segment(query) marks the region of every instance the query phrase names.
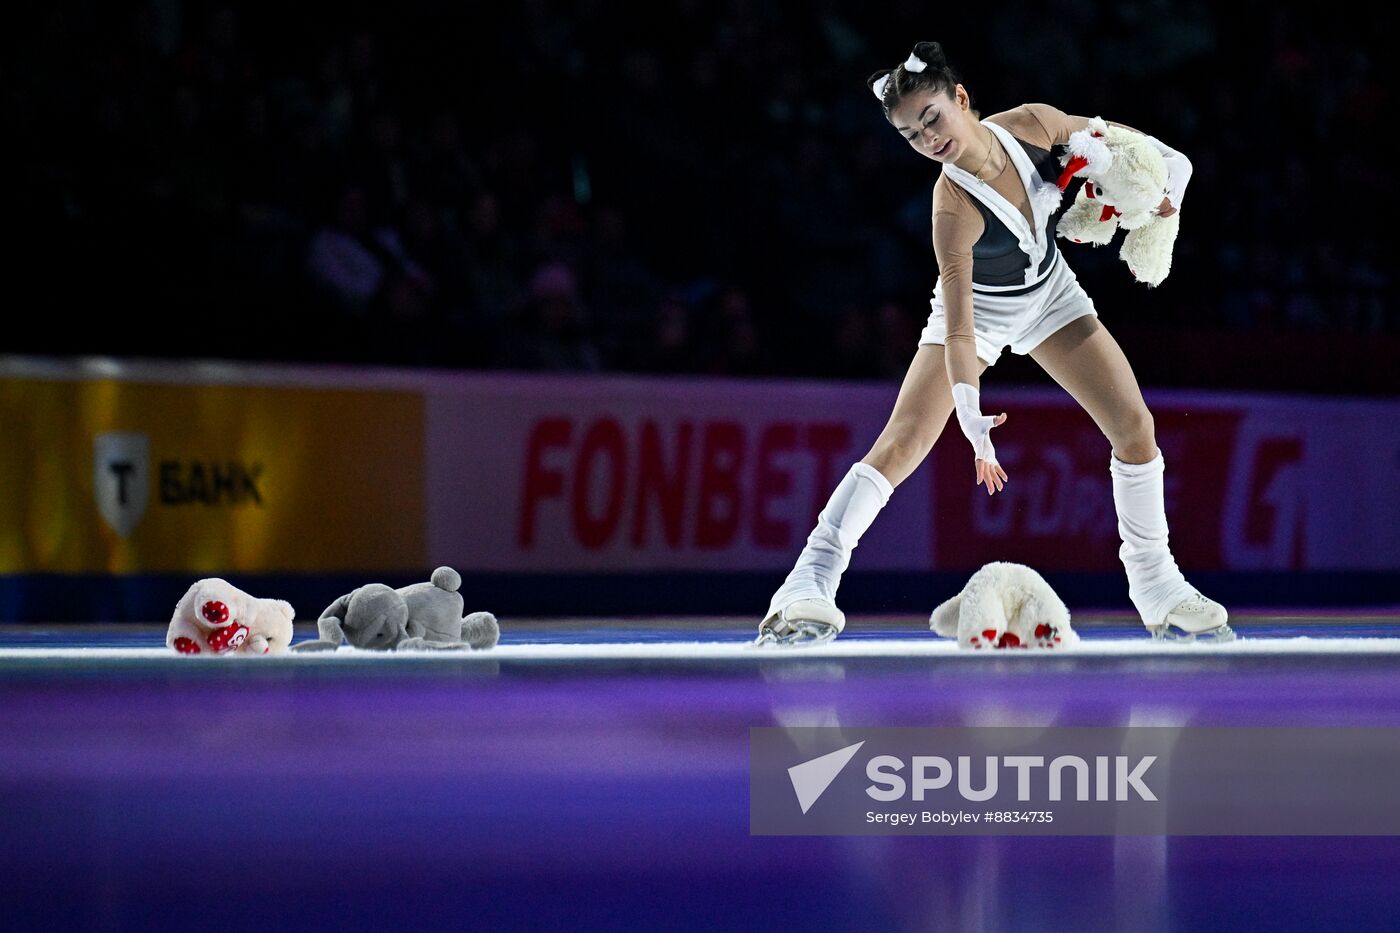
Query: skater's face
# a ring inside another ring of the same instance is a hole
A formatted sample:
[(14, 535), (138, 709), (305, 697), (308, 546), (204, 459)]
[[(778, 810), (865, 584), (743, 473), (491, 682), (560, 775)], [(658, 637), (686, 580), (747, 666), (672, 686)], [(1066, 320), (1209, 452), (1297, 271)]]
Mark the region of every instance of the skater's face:
[(975, 140), (975, 133), (971, 124), (975, 123), (969, 112), (970, 98), (962, 85), (958, 83), (952, 92), (941, 90), (920, 92), (906, 96), (890, 111), (889, 120), (915, 150), (926, 157), (942, 163), (956, 161), (963, 153), (963, 148)]

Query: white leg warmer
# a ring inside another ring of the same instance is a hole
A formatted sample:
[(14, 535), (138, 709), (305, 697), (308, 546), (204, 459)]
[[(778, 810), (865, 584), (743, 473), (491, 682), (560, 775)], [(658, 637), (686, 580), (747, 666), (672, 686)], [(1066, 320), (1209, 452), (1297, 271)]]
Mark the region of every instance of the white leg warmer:
[(771, 616), (799, 600), (814, 598), (834, 602), (841, 576), (848, 565), (852, 551), (890, 497), (894, 487), (875, 467), (859, 462), (854, 464), (833, 492), (794, 567), (783, 584), (773, 596), (767, 616)]
[(1122, 545), (1119, 553), (1127, 573), (1130, 598), (1146, 625), (1159, 625), (1173, 608), (1195, 592), (1179, 570), (1169, 548), (1164, 499), (1164, 460), (1159, 449), (1156, 458), (1144, 464), (1129, 464), (1112, 457), (1111, 466), (1114, 499)]

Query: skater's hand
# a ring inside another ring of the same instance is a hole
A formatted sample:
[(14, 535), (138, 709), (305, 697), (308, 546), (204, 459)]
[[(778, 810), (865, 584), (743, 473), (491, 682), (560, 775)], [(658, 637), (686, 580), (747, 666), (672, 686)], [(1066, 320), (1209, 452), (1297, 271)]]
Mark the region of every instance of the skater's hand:
[(1169, 198), (1164, 198), (1158, 208), (1155, 212), (1158, 217), (1169, 217), (1176, 213), (1177, 209), (1172, 206)]
[(972, 445), (974, 452), (977, 483), (986, 485), (989, 495), (1001, 489), (1007, 476), (998, 463), (990, 437), (991, 429), (1004, 423), (1007, 419), (1006, 412), (994, 417), (980, 414), (980, 391), (968, 384), (958, 383), (952, 389), (955, 406), (955, 412), (961, 429)]
[[(1007, 475), (1001, 465), (996, 461), (994, 449), (990, 441), (989, 435), (983, 435), (985, 453), (990, 459), (976, 458), (975, 464), (977, 483), (986, 486), (989, 495), (1002, 490), (1007, 479)], [(999, 426), (1007, 420), (1007, 414), (1003, 413), (991, 420), (991, 427)]]

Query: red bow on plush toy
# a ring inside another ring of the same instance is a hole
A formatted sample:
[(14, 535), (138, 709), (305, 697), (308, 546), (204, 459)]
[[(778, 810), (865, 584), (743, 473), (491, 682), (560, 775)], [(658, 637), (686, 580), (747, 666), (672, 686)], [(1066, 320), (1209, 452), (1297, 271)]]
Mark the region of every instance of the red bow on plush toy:
[(1071, 135), (1063, 172), (1056, 183), (1063, 191), (1075, 176), (1086, 179), (1074, 202), (1058, 221), (1057, 236), (1079, 243), (1106, 245), (1120, 227), (1129, 231), (1119, 254), (1139, 281), (1154, 287), (1170, 273), (1172, 252), (1179, 227), (1179, 215), (1163, 217), (1156, 213), (1169, 180), (1166, 160), (1146, 136), (1122, 127), (1110, 126), (1094, 117), (1087, 128)]
[[(1057, 185), (1062, 192), (1067, 189), (1072, 178), (1080, 171), (1086, 168), (1091, 163), (1087, 157), (1080, 155), (1070, 157), (1057, 181)], [(1105, 222), (1115, 216), (1119, 216), (1122, 213), (1112, 206), (1105, 203), (1101, 212), (1100, 221)], [(1093, 180), (1086, 179), (1083, 190), (1086, 197), (1091, 200), (1096, 198)], [(1103, 134), (1096, 132), (1091, 135), (1101, 139)]]

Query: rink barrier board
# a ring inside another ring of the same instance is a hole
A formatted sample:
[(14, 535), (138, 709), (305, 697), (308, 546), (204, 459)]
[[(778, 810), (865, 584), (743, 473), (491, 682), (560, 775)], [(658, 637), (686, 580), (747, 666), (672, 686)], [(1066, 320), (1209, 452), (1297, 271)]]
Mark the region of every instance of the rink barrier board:
[[(443, 563), (455, 566), (490, 597), (522, 612), (750, 613), (785, 574), (833, 485), (882, 428), (898, 386), (867, 382), (446, 373), (337, 367), (0, 358), (0, 480), (11, 493), (0, 498), (0, 618), (33, 620), (44, 605), (62, 619), (159, 618), (191, 579), (210, 574), (286, 584), (315, 603), (372, 580), (415, 582)], [(1256, 605), (1394, 603), (1400, 544), (1400, 401), (1148, 390), (1167, 467), (1167, 503), (1177, 561), (1201, 588)], [(1087, 416), (1057, 389), (1002, 388), (989, 381), (984, 404), (1013, 418), (994, 437), (1011, 478), (1002, 494), (988, 498), (973, 482), (964, 443), (951, 422), (929, 460), (898, 489), (855, 553), (842, 601), (854, 611), (912, 611), (988, 560), (1025, 561), (1068, 588), (1081, 605), (1126, 606), (1108, 469), (1108, 445)], [(1373, 467), (1341, 488), (1334, 473), (1364, 433)], [(145, 479), (142, 509), (128, 501), (138, 464)]]

